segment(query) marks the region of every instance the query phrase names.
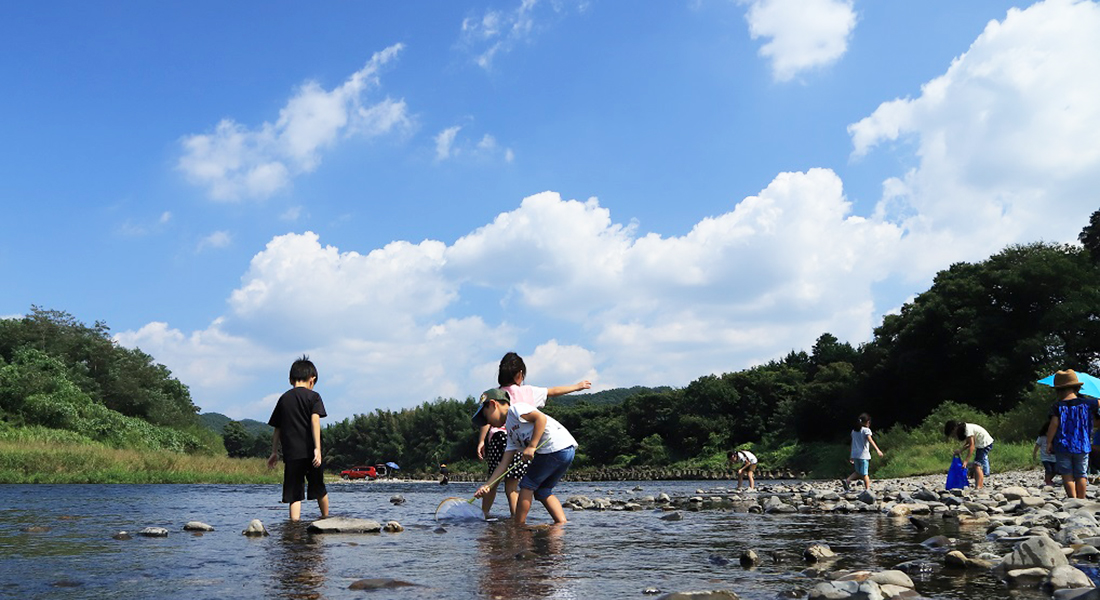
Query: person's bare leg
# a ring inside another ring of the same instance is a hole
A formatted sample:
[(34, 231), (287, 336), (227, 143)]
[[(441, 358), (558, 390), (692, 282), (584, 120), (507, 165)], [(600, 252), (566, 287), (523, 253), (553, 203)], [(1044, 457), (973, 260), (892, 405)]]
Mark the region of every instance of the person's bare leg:
[(483, 514), (487, 519), (489, 516), (490, 510), (495, 500), (497, 493), (499, 485), (494, 485), (489, 493), (482, 497), (482, 501), (481, 505)]
[(328, 494), (326, 494), (317, 500), (317, 501), (320, 512), (321, 518), (328, 518), (329, 514), (329, 501)]
[(507, 497), (509, 505), (510, 515), (514, 516), (516, 512), (519, 495), (519, 479), (505, 479), (505, 493)]
[(754, 478), (754, 468), (750, 468), (748, 472), (749, 485), (749, 489), (754, 489), (755, 485)]
[(1063, 485), (1068, 498), (1076, 498), (1076, 486), (1074, 481), (1071, 475), (1062, 475)]
[(865, 485), (865, 490), (869, 490), (871, 489), (871, 485), (869, 475), (864, 475), (862, 478)]
[(291, 521), (300, 521), (301, 501), (296, 501), (289, 504), (289, 517)]
[(1083, 477), (1076, 479), (1076, 498), (1080, 499), (1084, 499), (1087, 489), (1087, 479)]
[(518, 494), (516, 509), (514, 516), (514, 520), (517, 525), (525, 525), (527, 516), (528, 516), (533, 498), (533, 491), (528, 489), (521, 489)]
[(737, 488), (739, 489), (741, 488), (744, 474), (743, 471), (739, 470), (738, 473), (738, 479)]
[(554, 495), (550, 495), (545, 499), (541, 501), (556, 524), (563, 524), (567, 522), (564, 510), (558, 499)]
[(984, 482), (984, 471), (980, 464), (976, 470), (976, 489), (982, 489)]

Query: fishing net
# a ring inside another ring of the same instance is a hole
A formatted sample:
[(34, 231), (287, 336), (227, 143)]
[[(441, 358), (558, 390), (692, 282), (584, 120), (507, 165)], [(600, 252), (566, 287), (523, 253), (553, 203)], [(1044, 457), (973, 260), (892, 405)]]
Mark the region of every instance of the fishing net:
[(437, 508), (436, 513), (436, 520), (448, 520), (452, 521), (473, 520), (484, 521), (485, 518), (480, 506), (476, 506), (469, 500), (461, 498), (453, 497), (444, 499)]

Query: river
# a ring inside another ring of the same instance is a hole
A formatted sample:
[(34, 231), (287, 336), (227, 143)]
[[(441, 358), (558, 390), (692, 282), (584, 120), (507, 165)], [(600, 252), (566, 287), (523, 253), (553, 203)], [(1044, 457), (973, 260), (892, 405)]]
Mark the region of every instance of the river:
[[(971, 557), (985, 551), (1005, 554), (1012, 548), (985, 540), (984, 529), (936, 523), (934, 531), (918, 533), (903, 520), (871, 514), (835, 515), (763, 515), (714, 510), (683, 513), (683, 521), (664, 521), (660, 511), (566, 511), (570, 521), (565, 527), (516, 530), (505, 521), (437, 524), (433, 517), (438, 503), (448, 496), (471, 497), (476, 484), (375, 482), (330, 484), (332, 514), (401, 523), (406, 531), (395, 534), (309, 534), (304, 526), (318, 515), (315, 502), (303, 503), (303, 523), (289, 523), (276, 485), (0, 485), (0, 598), (117, 598), (259, 599), (263, 598), (562, 599), (644, 598), (647, 587), (663, 592), (729, 588), (745, 600), (804, 598), (815, 581), (802, 574), (801, 552), (813, 541), (827, 542), (839, 555), (834, 568), (889, 568), (905, 560), (937, 558), (919, 543), (936, 532), (958, 539), (956, 547)], [(1049, 597), (1037, 591), (1011, 590), (987, 571), (962, 575), (934, 574), (923, 580), (913, 577), (922, 596), (931, 599), (1039, 600)], [(617, 498), (666, 493), (675, 496), (716, 489), (723, 482), (657, 482), (562, 483), (557, 490), (562, 501), (572, 494)], [(373, 591), (348, 590), (350, 584), (362, 578), (396, 578), (417, 586)], [(263, 521), (272, 535), (262, 538), (246, 538), (240, 533), (254, 517)], [(737, 563), (741, 552), (750, 548), (764, 558), (762, 566), (746, 571)], [(181, 530), (184, 522), (202, 520), (217, 530), (198, 536)], [(170, 530), (168, 538), (141, 538), (135, 533), (148, 525)], [(529, 523), (549, 523), (543, 508), (535, 504)], [(123, 530), (136, 534), (133, 540), (117, 541), (111, 535)], [(501, 495), (493, 513), (506, 513)], [(390, 497), (401, 494), (407, 502), (393, 505)], [(32, 526), (47, 526), (49, 531), (27, 532)]]

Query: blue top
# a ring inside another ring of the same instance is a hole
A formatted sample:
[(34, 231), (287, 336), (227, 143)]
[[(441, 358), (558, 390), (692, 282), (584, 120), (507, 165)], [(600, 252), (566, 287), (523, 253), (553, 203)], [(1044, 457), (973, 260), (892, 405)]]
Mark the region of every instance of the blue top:
[(1051, 417), (1058, 416), (1060, 423), (1053, 442), (1053, 448), (1056, 453), (1085, 454), (1091, 451), (1092, 424), (1094, 416), (1100, 408), (1100, 402), (1094, 398), (1078, 396), (1072, 399), (1056, 402), (1052, 405), (1049, 413)]

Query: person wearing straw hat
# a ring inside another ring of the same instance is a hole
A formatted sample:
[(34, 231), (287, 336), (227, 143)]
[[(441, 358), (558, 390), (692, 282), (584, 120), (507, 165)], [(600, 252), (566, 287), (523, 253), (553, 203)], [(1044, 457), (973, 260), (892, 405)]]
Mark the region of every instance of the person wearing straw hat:
[(1066, 494), (1070, 498), (1084, 499), (1087, 488), (1088, 462), (1091, 445), (1093, 418), (1100, 407), (1100, 401), (1094, 398), (1078, 395), (1083, 384), (1072, 369), (1056, 372), (1053, 386), (1057, 400), (1051, 407), (1049, 414), (1050, 421), (1047, 432), (1047, 451), (1055, 455), (1057, 472), (1061, 475)]

